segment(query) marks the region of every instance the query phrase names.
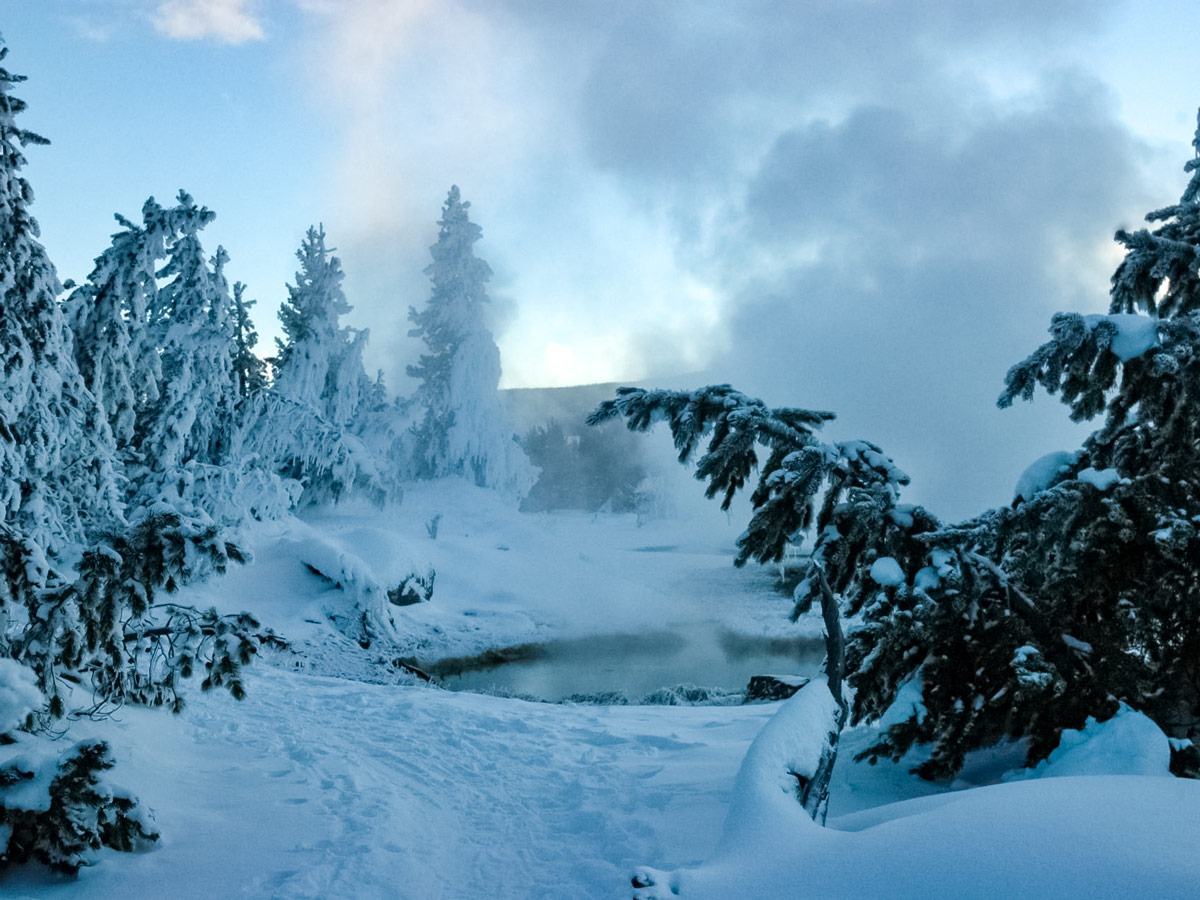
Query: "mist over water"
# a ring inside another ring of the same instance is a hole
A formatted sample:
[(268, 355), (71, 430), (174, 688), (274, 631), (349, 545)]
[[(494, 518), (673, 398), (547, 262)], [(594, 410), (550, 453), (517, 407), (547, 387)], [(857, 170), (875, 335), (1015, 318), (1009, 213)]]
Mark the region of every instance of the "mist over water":
[(762, 674), (811, 676), (819, 671), (825, 653), (820, 639), (755, 637), (735, 634), (712, 622), (692, 622), (661, 630), (554, 641), (514, 648), (512, 661), (497, 664), (497, 656), (448, 660), (429, 666), (445, 686), (453, 690), (500, 692), (554, 701), (581, 695), (625, 694), (632, 702), (667, 687), (689, 685), (733, 691), (743, 690), (752, 676)]

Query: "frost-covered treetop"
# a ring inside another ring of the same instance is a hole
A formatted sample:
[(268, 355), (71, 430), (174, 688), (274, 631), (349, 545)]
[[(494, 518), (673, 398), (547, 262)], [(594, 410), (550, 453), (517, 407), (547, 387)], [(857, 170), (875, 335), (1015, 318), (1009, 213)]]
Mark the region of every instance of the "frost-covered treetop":
[[(71, 335), (58, 298), (63, 288), (43, 247), (38, 241), (39, 229), (28, 208), (34, 194), (20, 171), (26, 163), (21, 147), (48, 143), (45, 139), (16, 125), (15, 118), (27, 105), (9, 93), (14, 85), (26, 80), (0, 67), (0, 357), (0, 522), (20, 528), (25, 538), (44, 549), (79, 535), (84, 521), (105, 521), (115, 513), (116, 496), (111, 435), (73, 360)], [(7, 49), (0, 45), (0, 63), (7, 55)]]
[(472, 475), (476, 483), (498, 488), (520, 496), (534, 484), (533, 468), (514, 442), (512, 428), (499, 401), (498, 389), (501, 373), (500, 353), (485, 320), (484, 305), (488, 300), (485, 285), (492, 273), (487, 263), (474, 255), (473, 245), (483, 234), (479, 226), (468, 220), (469, 203), (462, 202), (458, 187), (452, 186), (443, 207), (437, 242), (430, 249), (433, 262), (424, 271), (432, 280), (432, 292), (424, 309), (409, 308), (410, 337), (420, 338), (426, 346), (416, 365), (407, 366), (407, 374), (421, 382), (412, 401), (415, 408), (424, 408), (423, 420), (413, 428), (412, 468), (417, 478), (434, 478), (452, 474)]
[(198, 321), (211, 312), (214, 305), (219, 303), (214, 279), (206, 264), (206, 257), (197, 233), (215, 218), (215, 214), (206, 207), (197, 206), (191, 195), (181, 190), (177, 198), (179, 204), (166, 212), (177, 233), (171, 246), (168, 262), (158, 274), (160, 278), (176, 277), (162, 292), (166, 301), (161, 312), (169, 324)]
[(310, 227), (296, 254), (301, 266), (295, 277), (295, 285), (287, 285), (288, 299), (281, 304), (279, 315), (286, 339), (277, 339), (278, 353), (275, 361), (275, 392), (307, 406), (334, 425), (343, 426), (352, 420), (368, 393), (367, 380), (360, 359), (369, 333), (339, 326), (339, 318), (352, 310), (342, 289), (344, 274), (339, 260), (326, 245), (324, 227)]
[(1177, 446), (1190, 446), (1188, 417), (1177, 414), (1179, 407), (1193, 403), (1195, 378), (1199, 377), (1195, 349), (1200, 337), (1200, 116), (1193, 140), (1194, 155), (1183, 167), (1191, 175), (1179, 202), (1147, 214), (1147, 222), (1160, 223), (1154, 230), (1116, 231), (1115, 239), (1126, 247), (1126, 255), (1112, 276), (1108, 316), (1057, 313), (1051, 321), (1051, 339), (1010, 370), (997, 405), (1007, 407), (1018, 397), (1029, 400), (1039, 384), (1051, 394), (1059, 393), (1077, 422), (1108, 412), (1104, 433), (1108, 440), (1125, 425), (1136, 406), (1141, 422), (1156, 422)]
[(344, 276), (340, 261), (326, 245), (326, 235), (322, 226), (309, 228), (296, 254), (301, 268), (295, 273), (295, 285), (287, 285), (288, 299), (280, 306), (279, 317), (289, 344), (295, 344), (313, 337), (320, 338), (332, 337), (338, 329), (338, 317), (352, 311), (341, 286)]
[[(0, 183), (0, 211), (4, 212), (0, 220), (0, 234), (6, 241), (12, 233), (27, 232), (35, 236), (39, 234), (38, 226), (26, 208), (33, 198), (32, 190), (27, 180), (18, 172), (27, 162), (17, 145), (48, 144), (48, 139), (16, 125), (15, 117), (27, 108), (27, 104), (10, 93), (14, 85), (25, 81), (27, 77), (11, 73), (0, 65), (0, 153), (4, 155), (0, 169), (4, 175)], [(0, 44), (0, 63), (7, 57), (8, 48)]]
[[(27, 104), (10, 93), (13, 86), (26, 80), (25, 76), (16, 75), (0, 65), (0, 244), (6, 251), (0, 258), (0, 293), (4, 297), (5, 312), (12, 313), (14, 302), (45, 302), (45, 292), (55, 297), (62, 289), (53, 267), (34, 240), (40, 235), (38, 224), (28, 210), (33, 197), (32, 188), (20, 172), (26, 161), (21, 148), (30, 145), (44, 145), (50, 143), (47, 139), (16, 124), (15, 117), (27, 108)], [(10, 295), (20, 277), (45, 284), (46, 292), (20, 291), (18, 295)], [(0, 44), (0, 64), (7, 57), (8, 48)], [(36, 354), (44, 343), (35, 339), (33, 349)]]
[(1198, 126), (1192, 142), (1196, 156), (1186, 162), (1184, 168), (1191, 176), (1179, 202), (1147, 214), (1146, 221), (1163, 223), (1153, 231), (1143, 229), (1130, 233), (1122, 229), (1116, 233), (1116, 239), (1127, 247), (1127, 255), (1113, 275), (1110, 313), (1131, 313), (1139, 311), (1162, 318), (1178, 317), (1200, 309), (1200, 257), (1196, 254), (1200, 241), (1200, 112)]
[[(469, 202), (461, 200), (457, 185), (451, 187), (439, 221), (439, 234), (437, 242), (429, 248), (433, 261), (423, 272), (432, 279), (434, 300), (422, 315), (437, 316), (437, 326), (450, 329), (460, 335), (482, 321), (478, 308), (489, 300), (484, 286), (493, 273), (488, 263), (474, 255), (473, 246), (482, 236), (482, 229), (468, 218)], [(434, 321), (413, 319), (416, 324), (427, 333), (434, 325)]]

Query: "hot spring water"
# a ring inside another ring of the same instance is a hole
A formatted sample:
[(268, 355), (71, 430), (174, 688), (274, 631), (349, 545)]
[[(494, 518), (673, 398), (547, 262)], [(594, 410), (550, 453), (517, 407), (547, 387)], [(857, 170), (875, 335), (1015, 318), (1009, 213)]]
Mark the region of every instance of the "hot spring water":
[(446, 687), (453, 690), (490, 691), (556, 701), (582, 695), (598, 699), (607, 694), (622, 693), (634, 702), (660, 689), (685, 684), (731, 691), (743, 691), (752, 676), (764, 674), (812, 676), (820, 670), (825, 648), (821, 639), (755, 637), (735, 634), (714, 623), (691, 623), (658, 630), (529, 644), (470, 657), (442, 660), (425, 667)]

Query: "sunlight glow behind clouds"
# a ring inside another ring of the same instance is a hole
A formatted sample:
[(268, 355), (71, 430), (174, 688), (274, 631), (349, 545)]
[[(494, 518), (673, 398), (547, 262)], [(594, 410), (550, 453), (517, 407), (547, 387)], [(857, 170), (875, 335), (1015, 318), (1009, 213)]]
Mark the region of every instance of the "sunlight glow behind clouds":
[(163, 35), (173, 39), (190, 41), (210, 38), (230, 44), (237, 44), (264, 39), (265, 35), (262, 25), (252, 10), (255, 0), (165, 0), (157, 6), (152, 16), (155, 28)]

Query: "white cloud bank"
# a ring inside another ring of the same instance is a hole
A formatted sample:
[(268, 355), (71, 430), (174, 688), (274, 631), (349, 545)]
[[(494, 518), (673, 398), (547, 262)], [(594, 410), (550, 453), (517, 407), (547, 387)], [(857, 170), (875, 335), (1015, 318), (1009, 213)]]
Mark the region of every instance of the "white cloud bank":
[(156, 30), (164, 36), (178, 40), (197, 40), (212, 39), (235, 45), (265, 39), (265, 33), (261, 22), (253, 9), (253, 0), (163, 0), (152, 13), (152, 21)]

